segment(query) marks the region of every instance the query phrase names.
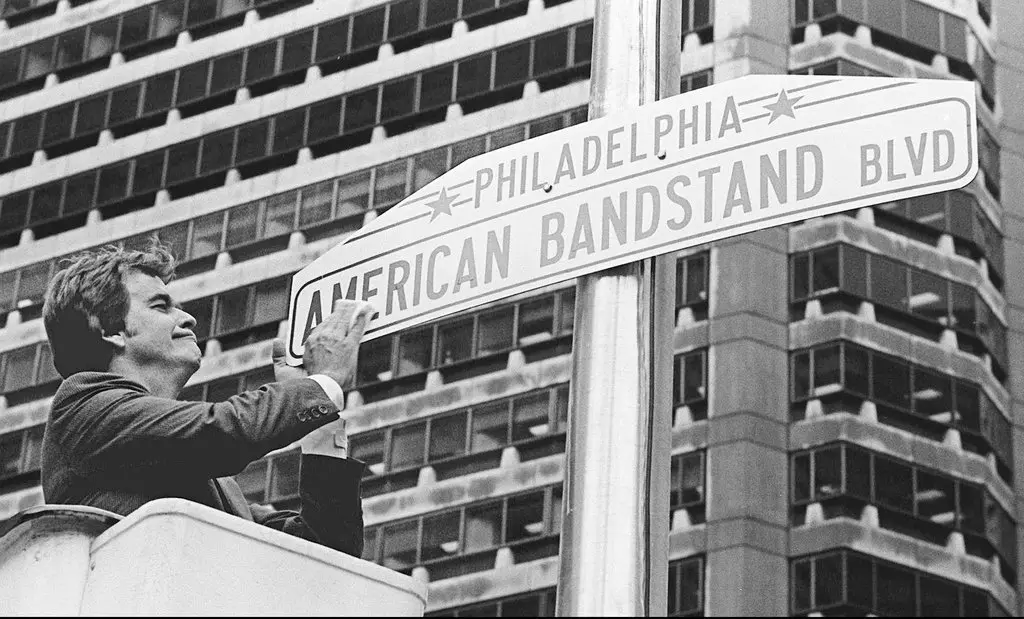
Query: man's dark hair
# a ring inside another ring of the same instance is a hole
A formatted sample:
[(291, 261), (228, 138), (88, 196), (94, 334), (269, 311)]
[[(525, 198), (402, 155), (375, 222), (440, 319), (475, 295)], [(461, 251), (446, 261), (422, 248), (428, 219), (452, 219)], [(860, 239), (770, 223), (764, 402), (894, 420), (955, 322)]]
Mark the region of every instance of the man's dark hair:
[(174, 277), (175, 260), (169, 250), (154, 237), (146, 248), (139, 250), (127, 250), (121, 245), (110, 245), (84, 252), (62, 262), (62, 267), (54, 276), (47, 289), (43, 311), (44, 324), (52, 351), (53, 363), (59, 374), (65, 378), (82, 371), (108, 371), (114, 351), (108, 343), (101, 339), (104, 334), (113, 334), (123, 330), (130, 301), (129, 293), (124, 283), (124, 275), (133, 270), (160, 278), (165, 284)]

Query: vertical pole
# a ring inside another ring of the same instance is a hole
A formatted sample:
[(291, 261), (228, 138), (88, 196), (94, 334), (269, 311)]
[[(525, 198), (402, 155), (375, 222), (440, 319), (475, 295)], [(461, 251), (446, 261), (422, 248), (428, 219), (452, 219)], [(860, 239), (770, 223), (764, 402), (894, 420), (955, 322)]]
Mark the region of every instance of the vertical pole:
[[(667, 590), (671, 421), (671, 361), (674, 303), (674, 262), (664, 255), (580, 278), (577, 290), (573, 362), (557, 607), (557, 616), (664, 616), (667, 611)], [(681, 19), (680, 0), (596, 0), (589, 119), (622, 112), (678, 93)]]

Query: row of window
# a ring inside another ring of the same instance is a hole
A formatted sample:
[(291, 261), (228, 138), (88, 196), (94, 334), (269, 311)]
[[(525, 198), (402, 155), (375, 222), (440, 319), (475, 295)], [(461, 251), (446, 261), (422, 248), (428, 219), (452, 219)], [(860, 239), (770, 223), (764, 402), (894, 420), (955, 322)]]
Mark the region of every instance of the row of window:
[(558, 484), (541, 489), (479, 502), (457, 508), (364, 529), (364, 546), (362, 558), (404, 573), (410, 573), (414, 566), (427, 566), (431, 582), (469, 573), (493, 569), (496, 550), (503, 547), (512, 547), (516, 564), (557, 555), (562, 515), (562, 487)]
[[(288, 234), (300, 229), (315, 237), (339, 232), (338, 227), (361, 227), (363, 213), (369, 210), (383, 211), (458, 164), (474, 156), (586, 121), (587, 108), (577, 108), (571, 111), (544, 117), (532, 122), (515, 125), (334, 179), (316, 183), (161, 228), (155, 232), (162, 243), (168, 246), (177, 259), (179, 277), (214, 268), (214, 256), (221, 251), (230, 251), (235, 262), (278, 250), (274, 243), (286, 246)], [(16, 271), (0, 272), (0, 314), (17, 308), (23, 311), (22, 321), (32, 318), (41, 307), (46, 286), (56, 265), (63, 256), (50, 261), (28, 265)], [(144, 246), (153, 233), (149, 232), (125, 240), (128, 247)]]
[(855, 551), (843, 549), (792, 560), (791, 566), (791, 610), (795, 616), (807, 616), (812, 613), (827, 616), (848, 616), (939, 617), (944, 616), (967, 617), (1006, 617), (1010, 615), (984, 591), (966, 585), (892, 563)]
[[(56, 14), (59, 0), (0, 0), (0, 18), (6, 22), (9, 29)], [(86, 4), (95, 0), (71, 0), (70, 7), (76, 7)]]
[(582, 24), (543, 35), (450, 64), (281, 113), (268, 118), (175, 145), (5, 197), (0, 205), (0, 228), (11, 235), (23, 228), (67, 217), (97, 207), (125, 208), (133, 202), (152, 204), (159, 189), (171, 189), (174, 198), (222, 185), (228, 168), (237, 168), (245, 176), (266, 173), (268, 165), (280, 167), (294, 164), (298, 149), (311, 146), (316, 157), (370, 142), (372, 127), (382, 124), (393, 133), (443, 121), (448, 104), (458, 102), (465, 107), (494, 105), (503, 101), (501, 91), (519, 99), (523, 82), (544, 77), (563, 80), (589, 76), (591, 24)]
[[(437, 618), (444, 617), (554, 617), (556, 610), (556, 588), (549, 588), (481, 603), (426, 613), (425, 617)], [(704, 562), (702, 555), (669, 562), (668, 597), (667, 613), (669, 617), (699, 617), (704, 615), (703, 596)]]
[(9, 405), (14, 405), (35, 399), (40, 395), (33, 388), (46, 386), (55, 388), (57, 381), (61, 380), (53, 365), (51, 349), (47, 341), (11, 350), (0, 352), (0, 393), (7, 396)]
[(983, 98), (991, 109), (994, 105), (996, 92), (995, 73), (995, 62), (962, 17), (941, 10), (917, 0), (794, 0), (793, 22), (795, 43), (803, 37), (803, 27), (811, 23), (820, 23), (824, 34), (834, 30), (851, 30), (858, 23), (872, 27), (872, 44), (930, 65), (935, 54), (939, 52), (948, 58), (951, 72), (967, 79), (977, 79), (981, 85)]
[(197, 323), (193, 329), (200, 343), (209, 338), (219, 338), (223, 349), (228, 349), (266, 339), (277, 335), (279, 323), (288, 317), (288, 293), (290, 276), (285, 276), (230, 290), (213, 296), (196, 299), (183, 303), (182, 308), (193, 316)]
[[(998, 289), (1002, 289), (1004, 266), (1003, 236), (989, 219), (983, 208), (972, 194), (960, 191), (951, 191), (930, 194), (910, 199), (887, 203), (875, 207), (875, 221), (877, 226), (931, 245), (937, 244), (941, 234), (949, 234), (954, 240), (954, 246), (957, 253), (973, 259), (986, 258), (990, 278)], [(855, 213), (847, 211), (851, 216)]]
[(999, 555), (1003, 575), (1009, 583), (1015, 583), (1017, 547), (1016, 523), (984, 486), (888, 457), (851, 444), (838, 443), (792, 454), (792, 484), (791, 495), (794, 525), (805, 522), (807, 505), (820, 502), (825, 518), (846, 517), (858, 519), (865, 504), (879, 507), (879, 526), (944, 546), (952, 531), (962, 532), (967, 553), (989, 559), (994, 555)]
[(824, 413), (856, 412), (860, 401), (869, 400), (877, 404), (879, 421), (901, 427), (940, 442), (948, 428), (959, 429), (963, 446), (979, 454), (995, 453), (1000, 473), (1008, 480), (1012, 474), (1013, 450), (1011, 424), (982, 389), (976, 384), (848, 342), (835, 342), (791, 354), (791, 401), (796, 405), (793, 410), (796, 421), (803, 418), (806, 399), (820, 399)]
[[(42, 147), (53, 157), (94, 146), (100, 131), (111, 128), (118, 138), (163, 124), (168, 109), (177, 108), (183, 117), (235, 103), (235, 89), (246, 87), (254, 97), (303, 81), (307, 67), (320, 65), (322, 73), (327, 74), (376, 60), (379, 44), (415, 34), (419, 42), (425, 30), (442, 24), (442, 35), (447, 38), (452, 20), (466, 15), (507, 19), (526, 13), (526, 0), (497, 4), (497, 0), (465, 0), (459, 12), (459, 2), (428, 0), (400, 0), (337, 20), (152, 77), (86, 98), (13, 120), (0, 126), (0, 159), (9, 158), (0, 171), (6, 171), (30, 165), (32, 152)], [(510, 13), (513, 4), (520, 9)]]
[(791, 259), (791, 298), (794, 319), (802, 318), (801, 305), (809, 299), (821, 299), (823, 311), (857, 311), (860, 300), (875, 303), (876, 320), (937, 341), (944, 329), (953, 329), (959, 334), (958, 345), (960, 349), (978, 356), (988, 351), (994, 359), (993, 368), (995, 375), (1001, 380), (1005, 379), (1008, 356), (1005, 327), (978, 291), (969, 285), (951, 280), (882, 255), (872, 253), (847, 244), (838, 243), (793, 255)]
[(290, 10), (313, 0), (163, 0), (110, 18), (66, 31), (5, 52), (0, 55), (0, 100), (41, 89), (46, 75), (56, 72), (62, 81), (107, 68), (111, 54), (120, 53), (130, 60), (173, 47), (180, 32), (189, 31), (195, 38), (242, 25), (245, 12), (255, 8), (265, 15)]

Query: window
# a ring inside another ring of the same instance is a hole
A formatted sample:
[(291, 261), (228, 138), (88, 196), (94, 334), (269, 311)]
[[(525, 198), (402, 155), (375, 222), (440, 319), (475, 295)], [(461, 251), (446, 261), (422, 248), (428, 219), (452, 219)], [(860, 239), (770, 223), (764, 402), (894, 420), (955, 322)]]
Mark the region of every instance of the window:
[(704, 559), (701, 555), (680, 560), (670, 561), (669, 566), (668, 589), (669, 594), (667, 612), (669, 617), (699, 617), (704, 615), (703, 591), (704, 587)]
[(704, 522), (705, 489), (705, 451), (689, 453), (673, 456), (671, 462), (671, 481), (670, 510), (686, 509), (689, 515), (691, 524), (698, 524)]
[(791, 608), (793, 615), (804, 616), (815, 612), (831, 616), (857, 616), (867, 614), (879, 616), (1007, 616), (1007, 612), (983, 591), (847, 549), (842, 549), (796, 559), (791, 562)]
[[(826, 518), (839, 517), (859, 518), (863, 507), (870, 504), (878, 507), (881, 526), (943, 546), (950, 532), (959, 531), (965, 536), (967, 553), (988, 559), (999, 554), (1004, 579), (1014, 582), (1016, 566), (1015, 526), (1008, 513), (983, 486), (875, 453), (858, 446), (838, 443), (793, 454), (791, 499), (794, 524), (798, 526), (805, 523), (807, 503), (820, 503)], [(901, 604), (900, 598), (890, 597), (888, 603)]]
[(913, 431), (919, 435), (941, 442), (948, 427), (960, 430), (964, 447), (973, 452), (983, 454), (994, 453), (1003, 479), (1010, 479), (1009, 463), (1013, 461), (1012, 446), (1005, 438), (1004, 429), (1008, 419), (976, 384), (846, 342), (836, 342), (791, 354), (792, 413), (795, 420), (804, 419), (807, 399), (816, 399), (825, 414), (843, 412), (856, 414), (864, 400), (871, 400), (877, 405), (880, 421)]
[[(698, 254), (677, 259), (676, 267), (676, 309), (704, 304), (706, 304), (708, 297), (708, 261), (709, 255), (706, 251)], [(706, 307), (702, 315), (706, 318)]]
[(706, 419), (707, 375), (707, 354), (705, 350), (700, 350), (678, 355), (674, 359), (674, 371), (673, 398), (675, 408), (685, 406), (689, 408), (691, 417), (694, 421)]
[(44, 428), (43, 424), (0, 435), (0, 481), (7, 480), (27, 473), (38, 473), (40, 466), (41, 450)]

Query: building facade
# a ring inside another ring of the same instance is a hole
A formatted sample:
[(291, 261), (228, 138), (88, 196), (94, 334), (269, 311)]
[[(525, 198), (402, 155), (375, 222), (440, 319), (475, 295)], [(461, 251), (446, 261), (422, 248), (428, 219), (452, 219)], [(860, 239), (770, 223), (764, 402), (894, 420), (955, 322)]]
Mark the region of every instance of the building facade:
[[(672, 471), (669, 612), (677, 616), (743, 614), (1010, 615), (1024, 613), (1018, 582), (1024, 465), (1024, 345), (1024, 12), (1011, 0), (682, 0), (681, 89), (691, 90), (751, 73), (863, 75), (974, 80), (977, 92), (980, 174), (965, 189), (866, 208), (683, 251), (677, 257), (674, 348)], [(215, 401), (271, 380), (270, 340), (285, 330), (289, 276), (404, 197), (468, 157), (587, 120), (594, 0), (0, 0), (0, 521), (40, 502), (39, 449), (50, 398), (58, 385), (40, 317), (44, 289), (59, 259), (107, 242), (137, 243), (156, 232), (181, 260), (172, 292), (198, 320), (204, 363), (182, 396)], [(360, 353), (357, 387), (348, 394), (352, 453), (369, 464), (365, 484), (366, 558), (427, 581), (434, 616), (550, 615), (554, 612), (574, 310), (574, 284), (569, 281), (366, 344)], [(251, 500), (289, 508), (297, 503), (298, 453), (293, 449), (269, 455), (237, 476)]]

